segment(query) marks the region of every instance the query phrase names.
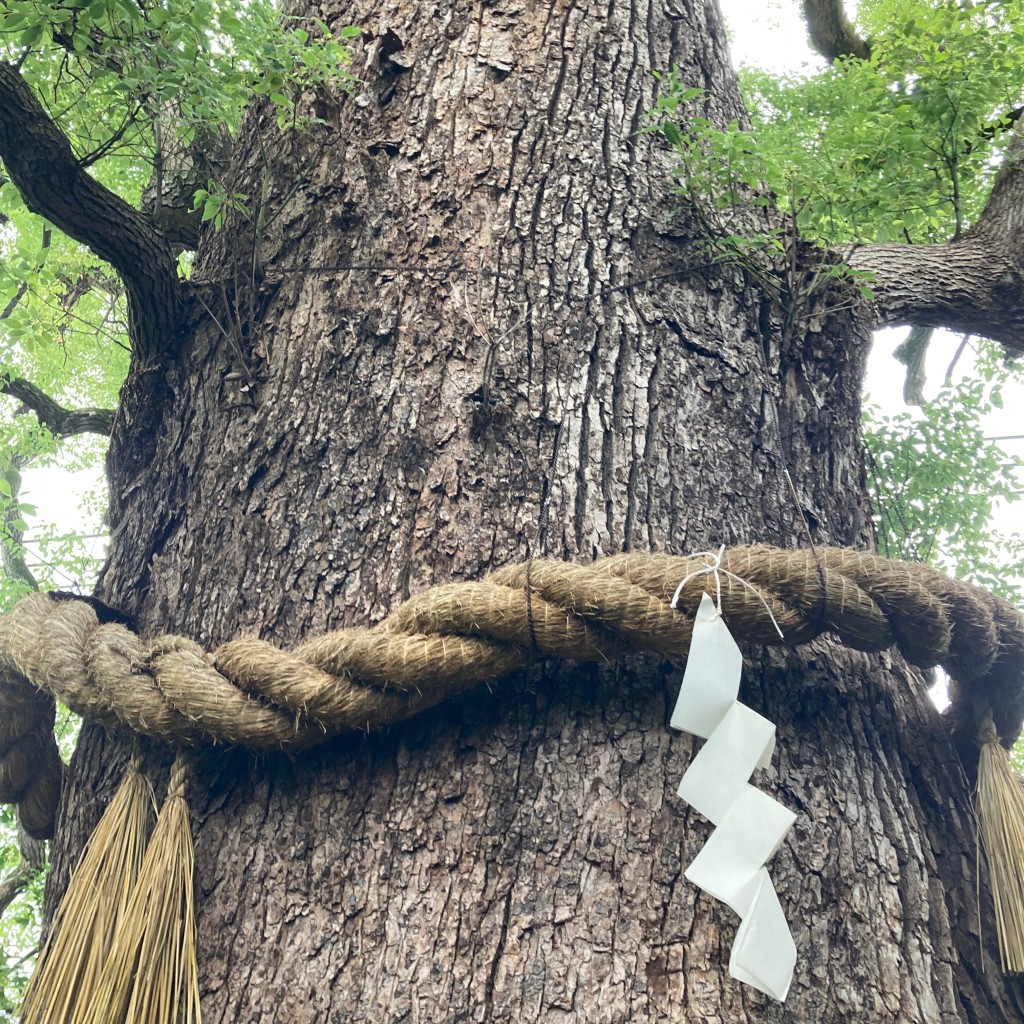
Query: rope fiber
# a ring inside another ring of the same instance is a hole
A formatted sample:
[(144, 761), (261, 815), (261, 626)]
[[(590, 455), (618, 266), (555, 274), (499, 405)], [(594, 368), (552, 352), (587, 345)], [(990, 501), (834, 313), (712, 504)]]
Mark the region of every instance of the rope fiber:
[[(635, 650), (653, 651), (680, 665), (686, 660), (696, 610), (705, 589), (714, 587), (706, 558), (632, 553), (603, 558), (586, 567), (542, 559), (503, 568), (480, 581), (442, 585), (413, 596), (375, 627), (333, 631), (286, 652), (258, 639), (233, 639), (209, 655), (191, 640), (169, 634), (146, 641), (118, 622), (100, 622), (89, 603), (31, 595), (0, 619), (0, 801), (18, 804), (24, 826), (32, 835), (51, 835), (63, 769), (53, 736), (54, 698), (91, 721), (135, 731), (180, 746), (214, 743), (291, 751), (310, 747), (344, 730), (370, 729), (407, 718), (477, 683), (507, 675), (541, 655), (601, 663)], [(874, 653), (896, 645), (910, 662), (925, 669), (942, 663), (956, 683), (957, 696), (990, 706), (1002, 743), (1012, 744), (1024, 719), (1024, 619), (1009, 603), (922, 565), (893, 561), (847, 549), (789, 550), (747, 545), (725, 551), (720, 574), (722, 613), (734, 636), (749, 643), (792, 646), (831, 632), (851, 648)], [(677, 609), (669, 606), (680, 580), (696, 572), (680, 593)]]

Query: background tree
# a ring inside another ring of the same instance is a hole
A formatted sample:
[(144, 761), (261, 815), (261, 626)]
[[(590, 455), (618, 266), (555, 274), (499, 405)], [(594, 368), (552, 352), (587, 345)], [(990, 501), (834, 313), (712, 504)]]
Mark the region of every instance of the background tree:
[[(353, 96), (343, 97), (315, 75), (292, 98), (263, 81), (206, 209), (222, 228), (201, 234), (189, 280), (177, 276), (176, 241), (93, 177), (27, 83), (31, 60), (0, 66), (0, 156), (24, 204), (110, 262), (124, 287), (132, 361), (115, 412), (108, 461), (111, 543), (98, 592), (150, 630), (186, 632), (208, 646), (243, 632), (287, 643), (328, 627), (373, 621), (415, 589), (531, 556), (587, 559), (619, 549), (686, 551), (732, 542), (871, 544), (859, 431), (859, 391), (871, 326), (887, 321), (949, 322), (1021, 347), (1013, 295), (1019, 281), (1015, 151), (1011, 150), (985, 210), (962, 238), (930, 248), (879, 242), (857, 248), (850, 263), (873, 272), (871, 303), (812, 245), (789, 244), (777, 277), (697, 256), (708, 240), (706, 218), (671, 194), (675, 153), (646, 127), (660, 87), (647, 69), (669, 69), (703, 89), (698, 116), (719, 127), (745, 118), (716, 8), (702, 4), (455, 4), (438, 9), (395, 3), (303, 4), (290, 11), (307, 36), (356, 25)], [(1017, 1020), (1021, 994), (995, 971), (992, 947), (978, 935), (969, 792), (955, 748), (916, 675), (895, 658), (862, 656), (821, 641), (795, 654), (752, 653), (743, 699), (780, 725), (780, 750), (766, 784), (801, 817), (772, 868), (801, 956), (784, 1010), (725, 976), (733, 919), (683, 882), (680, 873), (710, 831), (672, 792), (694, 746), (665, 728), (678, 674), (648, 658), (605, 668), (546, 665), (378, 734), (342, 738), (299, 760), (210, 751), (200, 757), (190, 795), (195, 817), (202, 989), (210, 1019), (638, 1019)], [(111, 27), (128, 6), (63, 6), (26, 46), (53, 41), (109, 88), (135, 65), (116, 51), (136, 38), (164, 40), (175, 20), (147, 8), (125, 42)], [(57, 834), (54, 895), (119, 775), (126, 744), (87, 725), (73, 761)], [(184, 78), (126, 84), (152, 127)], [(167, 75), (206, 38), (187, 23), (150, 65)], [(768, 204), (738, 213), (745, 230), (773, 236), (786, 214)], [(305, 126), (282, 137), (285, 110)]]

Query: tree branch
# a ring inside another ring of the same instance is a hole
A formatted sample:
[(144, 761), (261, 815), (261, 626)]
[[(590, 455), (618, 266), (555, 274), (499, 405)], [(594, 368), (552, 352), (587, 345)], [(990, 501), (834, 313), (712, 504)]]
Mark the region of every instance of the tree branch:
[(89, 248), (114, 267), (125, 284), (128, 299), (129, 327), (134, 351), (143, 364), (154, 362), (173, 342), (178, 324), (181, 299), (174, 258), (165, 239), (148, 218), (87, 174), (74, 157), (69, 142), (46, 112), (14, 66), (0, 61), (0, 157), (28, 207)]
[(935, 328), (914, 325), (911, 329), (907, 337), (893, 352), (894, 357), (907, 367), (903, 389), (903, 398), (906, 405), (921, 406), (925, 405), (924, 388), (926, 381), (925, 364), (928, 348)]
[(36, 386), (25, 379), (0, 375), (0, 392), (16, 399), (36, 415), (40, 423), (56, 436), (61, 438), (84, 433), (94, 433), (109, 436), (113, 428), (114, 414), (112, 410), (99, 408), (69, 409), (62, 406)]
[(811, 46), (830, 63), (843, 56), (849, 56), (867, 60), (870, 55), (870, 46), (867, 41), (858, 36), (853, 26), (846, 17), (842, 0), (803, 0), (803, 9)]
[[(977, 133), (977, 138), (984, 142), (990, 142), (997, 138), (1001, 133), (1011, 128), (1019, 122), (1024, 115), (1024, 106), (1019, 106), (1005, 112), (983, 126)], [(964, 151), (967, 155), (973, 152), (977, 144), (975, 140), (967, 139), (963, 145)]]
[(33, 873), (27, 864), (22, 863), (4, 879), (0, 881), (0, 916), (4, 913), (9, 905), (24, 889), (32, 877)]
[(846, 258), (849, 267), (872, 274), (874, 327), (909, 324), (944, 328), (987, 337), (1018, 353), (1024, 352), (1024, 140), (1020, 121), (981, 218), (960, 239), (936, 245), (875, 244), (858, 246)]

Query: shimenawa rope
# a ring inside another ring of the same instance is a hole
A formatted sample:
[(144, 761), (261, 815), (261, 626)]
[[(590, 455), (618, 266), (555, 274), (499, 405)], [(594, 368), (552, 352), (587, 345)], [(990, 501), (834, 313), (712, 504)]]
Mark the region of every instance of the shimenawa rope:
[[(312, 746), (345, 729), (369, 729), (409, 717), (476, 683), (506, 675), (541, 654), (583, 661), (608, 661), (633, 650), (654, 651), (682, 665), (689, 649), (695, 613), (709, 580), (706, 558), (626, 553), (583, 566), (536, 560), (497, 571), (480, 581), (437, 586), (406, 601), (376, 626), (331, 632), (286, 652), (258, 639), (232, 640), (208, 655), (193, 641), (170, 634), (146, 641), (121, 625), (100, 623), (90, 605), (31, 595), (0, 620), (0, 802), (17, 802), (23, 825), (35, 836), (52, 834), (63, 768), (53, 739), (54, 697), (90, 720), (155, 737), (183, 748), (209, 742), (288, 751)], [(1024, 836), (1014, 822), (1024, 818), (1024, 794), (1005, 754), (1024, 721), (1024, 619), (1008, 602), (926, 567), (844, 549), (790, 550), (748, 545), (718, 556), (715, 589), (725, 623), (738, 639), (757, 644), (799, 644), (827, 632), (862, 652), (898, 646), (908, 660), (924, 669), (942, 663), (954, 681), (961, 720), (982, 748), (979, 807), (980, 831), (992, 866), (1002, 962), (1008, 970), (1024, 971)], [(41, 959), (36, 990), (48, 1006), (67, 991), (79, 1010), (113, 1024), (154, 1024), (152, 1006), (161, 1005), (160, 1021), (199, 1020), (191, 894), (191, 845), (184, 794), (188, 769), (179, 754), (165, 806), (131, 890), (131, 906), (144, 910), (120, 917), (100, 981), (86, 992), (53, 957)], [(120, 864), (98, 850), (79, 865), (81, 891), (118, 890)], [(138, 820), (129, 828), (133, 845), (147, 843)], [(96, 974), (91, 967), (75, 967), (75, 977)], [(62, 937), (47, 949), (75, 948)], [(166, 964), (154, 951), (174, 951)], [(108, 833), (126, 826), (111, 820)]]
[[(406, 601), (375, 627), (335, 631), (284, 652), (256, 638), (228, 641), (209, 656), (193, 641), (170, 634), (146, 641), (119, 624), (99, 624), (89, 605), (30, 595), (0, 622), (0, 801), (17, 802), (27, 830), (46, 835), (52, 826), (62, 768), (52, 737), (53, 697), (92, 721), (128, 728), (182, 747), (209, 742), (288, 751), (311, 746), (347, 729), (369, 729), (409, 717), (474, 684), (506, 675), (541, 654), (583, 661), (608, 661), (631, 650), (653, 651), (684, 664), (694, 615), (708, 581), (695, 575), (681, 591), (677, 609), (669, 606), (680, 580), (707, 566), (705, 559), (653, 554), (623, 554), (583, 566), (539, 560), (502, 569), (478, 581), (437, 586)], [(788, 550), (748, 545), (726, 551), (721, 567), (746, 583), (722, 575), (722, 609), (733, 635), (750, 643), (795, 645), (829, 630), (851, 648), (876, 652), (896, 644), (908, 660), (922, 668), (942, 663), (960, 689), (991, 709), (1003, 745), (1012, 743), (1024, 718), (1024, 620), (1011, 604), (922, 565), (892, 561), (848, 549)]]

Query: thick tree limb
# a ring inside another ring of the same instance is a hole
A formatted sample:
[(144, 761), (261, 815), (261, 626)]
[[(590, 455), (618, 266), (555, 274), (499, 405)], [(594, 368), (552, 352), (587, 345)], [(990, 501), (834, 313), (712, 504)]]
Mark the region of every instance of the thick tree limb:
[(112, 265), (124, 282), (128, 298), (129, 328), (135, 352), (144, 364), (152, 361), (171, 345), (179, 320), (180, 291), (174, 258), (166, 241), (149, 219), (87, 174), (75, 159), (68, 141), (46, 113), (17, 70), (10, 63), (0, 62), (0, 157), (28, 207), (43, 216)]
[(1024, 352), (1024, 137), (1018, 131), (981, 217), (960, 239), (937, 245), (876, 244), (857, 246), (845, 260), (852, 268), (875, 275), (871, 287), (876, 296), (872, 305), (875, 327), (904, 324), (946, 328), (987, 337), (1015, 352)]
[(113, 426), (114, 414), (112, 410), (99, 408), (69, 409), (62, 406), (32, 383), (21, 378), (0, 376), (0, 392), (16, 399), (36, 415), (40, 423), (58, 437), (65, 437), (86, 433), (94, 433), (109, 436)]
[(831, 63), (840, 57), (849, 56), (867, 60), (870, 55), (870, 47), (867, 41), (858, 36), (853, 26), (846, 16), (842, 0), (803, 0), (803, 10), (808, 29), (810, 43), (815, 50)]

